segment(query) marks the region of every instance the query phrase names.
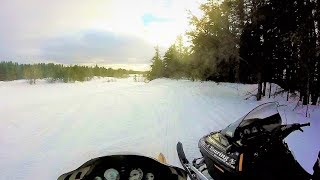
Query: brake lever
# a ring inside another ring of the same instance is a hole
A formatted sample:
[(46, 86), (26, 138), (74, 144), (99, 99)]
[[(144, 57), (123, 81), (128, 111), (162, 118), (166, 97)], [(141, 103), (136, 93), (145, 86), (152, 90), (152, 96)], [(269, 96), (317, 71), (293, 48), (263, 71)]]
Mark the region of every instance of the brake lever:
[(299, 125), (301, 124), (293, 124), (292, 127), (294, 130), (298, 130), (302, 132), (304, 132), (302, 128), (300, 127), (303, 127)]

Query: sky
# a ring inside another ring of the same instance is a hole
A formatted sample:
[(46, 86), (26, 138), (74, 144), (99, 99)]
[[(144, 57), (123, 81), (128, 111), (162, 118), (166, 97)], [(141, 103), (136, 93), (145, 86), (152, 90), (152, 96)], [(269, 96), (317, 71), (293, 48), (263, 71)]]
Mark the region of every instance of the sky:
[(158, 45), (163, 52), (173, 43), (178, 35), (183, 35), (188, 28), (188, 10), (195, 14), (199, 13), (198, 7), (203, 0), (85, 0), (30, 0), (26, 1), (16, 0), (0, 0), (0, 61), (12, 61), (20, 63), (35, 63), (42, 62), (47, 63), (52, 62), (66, 64), (95, 64), (136, 69), (138, 70), (147, 68), (154, 53), (154, 47)]

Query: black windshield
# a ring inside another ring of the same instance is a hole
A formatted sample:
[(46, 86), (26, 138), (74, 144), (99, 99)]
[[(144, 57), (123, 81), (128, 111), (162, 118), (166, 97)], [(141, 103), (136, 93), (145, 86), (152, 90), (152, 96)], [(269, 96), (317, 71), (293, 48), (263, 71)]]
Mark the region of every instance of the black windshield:
[(261, 125), (265, 130), (269, 131), (275, 126), (281, 125), (282, 121), (281, 122), (281, 117), (278, 111), (277, 106), (278, 108), (278, 103), (274, 102), (269, 102), (258, 106), (251, 111), (249, 113), (242, 117), (238, 120), (231, 124), (221, 131), (221, 134), (225, 135), (227, 137), (232, 138), (237, 137), (237, 129), (247, 126), (253, 123), (257, 123)]

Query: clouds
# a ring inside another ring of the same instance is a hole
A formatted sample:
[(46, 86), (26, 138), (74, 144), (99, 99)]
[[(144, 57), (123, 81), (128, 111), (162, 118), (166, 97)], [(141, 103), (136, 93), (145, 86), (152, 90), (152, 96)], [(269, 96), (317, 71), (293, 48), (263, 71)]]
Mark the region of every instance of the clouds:
[(59, 37), (50, 39), (46, 41), (42, 44), (41, 51), (41, 56), (46, 57), (50, 59), (55, 59), (61, 63), (96, 63), (96, 62), (105, 64), (110, 63), (149, 63), (150, 59), (154, 53), (154, 49), (153, 45), (144, 41), (144, 40), (137, 37), (121, 34), (117, 34), (112, 32), (92, 31), (86, 31), (84, 32), (80, 32), (72, 35)]
[(31, 62), (36, 60), (41, 62), (52, 61), (67, 63), (77, 63), (89, 61), (96, 61), (108, 63), (131, 63), (134, 61), (138, 63), (146, 63), (152, 58), (154, 46), (159, 45), (163, 47), (168, 47), (175, 39), (177, 35), (184, 33), (188, 25), (187, 14), (186, 9), (196, 10), (199, 3), (194, 0), (139, 0), (135, 1), (129, 0), (59, 0), (52, 1), (46, 0), (30, 0), (26, 1), (16, 0), (0, 0), (0, 60), (10, 59), (20, 62)]

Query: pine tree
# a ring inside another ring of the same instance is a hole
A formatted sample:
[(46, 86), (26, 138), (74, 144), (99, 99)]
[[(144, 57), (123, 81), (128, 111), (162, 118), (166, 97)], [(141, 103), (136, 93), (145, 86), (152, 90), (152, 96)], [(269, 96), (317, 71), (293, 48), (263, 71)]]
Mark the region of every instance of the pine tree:
[(30, 85), (31, 84), (35, 84), (36, 83), (36, 79), (37, 79), (41, 76), (41, 72), (39, 67), (36, 65), (31, 65), (27, 66), (24, 70), (24, 77), (29, 80)]
[(161, 58), (160, 54), (159, 47), (155, 47), (155, 54), (151, 61), (152, 63), (151, 67), (151, 71), (149, 72), (148, 79), (151, 80), (158, 78), (164, 77), (164, 64), (162, 59)]

